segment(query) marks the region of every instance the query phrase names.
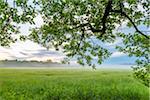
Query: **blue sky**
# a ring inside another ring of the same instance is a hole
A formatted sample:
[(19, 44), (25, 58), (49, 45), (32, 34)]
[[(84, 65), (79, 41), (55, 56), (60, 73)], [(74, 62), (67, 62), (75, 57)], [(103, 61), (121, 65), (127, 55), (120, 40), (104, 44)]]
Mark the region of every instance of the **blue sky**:
[[(15, 59), (24, 60), (33, 60), (44, 61), (48, 59), (50, 59), (55, 62), (59, 62), (66, 56), (60, 51), (55, 51), (55, 49), (51, 47), (49, 51), (45, 48), (33, 42), (28, 40), (24, 42), (20, 41), (19, 41), (13, 44), (11, 44), (9, 48), (4, 47), (0, 47), (0, 60), (4, 60), (6, 59), (11, 60)], [(104, 46), (105, 47), (109, 49), (112, 53), (112, 55), (109, 59), (105, 60), (103, 64), (108, 64), (119, 65), (123, 65), (134, 64), (134, 63), (136, 59), (135, 57), (129, 57), (125, 54), (117, 51), (116, 49), (115, 51), (115, 47), (116, 45), (120, 45), (122, 44), (120, 39), (115, 39), (117, 40), (113, 43), (105, 43)], [(30, 28), (39, 27), (43, 24), (43, 21), (41, 16), (39, 14), (34, 20), (36, 24), (35, 25), (25, 24), (19, 24), (18, 26), (22, 27), (20, 28), (21, 34), (28, 35), (30, 33), (29, 30)], [(127, 33), (136, 31), (133, 29), (135, 28), (129, 28), (125, 27), (125, 23), (123, 23), (122, 27), (118, 28), (118, 31), (121, 31)], [(143, 26), (140, 26), (139, 29), (143, 31), (143, 30), (147, 30), (147, 28)], [(75, 62), (74, 60), (70, 61), (74, 64)], [(150, 29), (150, 28), (148, 29), (149, 31)]]

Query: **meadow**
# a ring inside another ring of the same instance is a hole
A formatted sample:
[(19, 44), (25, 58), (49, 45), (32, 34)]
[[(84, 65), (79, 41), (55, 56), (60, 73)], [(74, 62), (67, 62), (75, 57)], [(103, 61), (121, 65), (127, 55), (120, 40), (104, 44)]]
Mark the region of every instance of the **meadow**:
[(112, 70), (100, 69), (96, 70), (84, 69), (9, 69), (1, 68), (0, 71), (0, 100), (149, 100), (149, 89), (132, 77), (132, 71), (126, 70)]

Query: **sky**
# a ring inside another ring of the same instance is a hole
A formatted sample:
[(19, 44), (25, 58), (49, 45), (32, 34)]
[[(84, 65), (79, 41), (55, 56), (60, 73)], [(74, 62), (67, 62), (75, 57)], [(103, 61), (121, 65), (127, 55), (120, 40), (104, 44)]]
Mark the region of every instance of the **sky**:
[[(55, 51), (55, 49), (53, 48), (51, 48), (48, 50), (45, 48), (29, 40), (28, 40), (24, 42), (23, 41), (19, 41), (15, 43), (10, 45), (10, 47), (1, 47), (0, 45), (0, 60), (6, 60), (4, 59), (12, 60), (16, 59), (21, 60), (26, 60), (31, 61), (29, 60), (45, 61), (49, 59), (50, 59), (54, 62), (60, 62), (66, 56), (60, 51)], [(121, 44), (121, 40), (119, 39), (115, 39), (117, 40), (113, 43), (105, 43), (104, 46), (105, 47), (109, 49), (112, 53), (111, 57), (104, 61), (103, 64), (104, 65), (127, 65), (134, 64), (134, 63), (136, 59), (135, 57), (129, 57), (125, 54), (116, 50), (115, 51), (115, 46)], [(20, 29), (21, 33), (21, 34), (28, 35), (30, 33), (29, 30), (30, 28), (39, 27), (43, 24), (43, 21), (41, 16), (39, 14), (34, 20), (36, 24), (35, 25), (25, 24), (22, 25), (20, 24), (18, 25), (22, 27)], [(120, 28), (120, 31), (122, 31), (126, 33), (134, 31), (134, 29), (132, 28), (130, 29), (124, 26)], [(140, 26), (139, 29), (141, 30), (145, 30), (146, 28), (142, 26)], [(77, 62), (75, 60), (71, 60), (72, 65), (73, 64)]]
[[(0, 60), (4, 60), (6, 59), (11, 60), (15, 59), (22, 60), (26, 60), (31, 61), (29, 60), (45, 61), (49, 59), (50, 59), (55, 62), (60, 62), (65, 56), (62, 52), (58, 51), (55, 51), (54, 47), (48, 50), (45, 48), (29, 40), (28, 40), (24, 42), (23, 41), (19, 41), (15, 43), (10, 45), (10, 47), (0, 47)], [(109, 50), (113, 52), (110, 58), (106, 60), (105, 60), (103, 64), (134, 64), (134, 62), (136, 58), (134, 57), (129, 57), (125, 54), (116, 50), (115, 49), (115, 45), (121, 44), (121, 40), (119, 39), (118, 39), (113, 43), (105, 43), (104, 46), (105, 47), (109, 49)], [(30, 28), (39, 27), (43, 24), (43, 21), (41, 16), (39, 15), (33, 20), (37, 23), (34, 25), (26, 24), (22, 25), (18, 25), (21, 26), (20, 30), (22, 34), (28, 35), (30, 33), (29, 30)], [(124, 31), (132, 31), (129, 29), (124, 29)], [(72, 59), (71, 63), (75, 63), (74, 59), (73, 61)]]

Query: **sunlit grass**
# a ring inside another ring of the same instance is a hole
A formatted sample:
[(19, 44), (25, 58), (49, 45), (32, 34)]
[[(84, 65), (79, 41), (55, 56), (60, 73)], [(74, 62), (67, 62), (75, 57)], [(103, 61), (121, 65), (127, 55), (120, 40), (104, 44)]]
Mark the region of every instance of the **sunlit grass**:
[(54, 100), (148, 100), (149, 92), (147, 87), (140, 83), (132, 77), (132, 75), (131, 71), (125, 70), (99, 70), (101, 69), (94, 71), (95, 70), (73, 69), (21, 69), (0, 69), (0, 100)]

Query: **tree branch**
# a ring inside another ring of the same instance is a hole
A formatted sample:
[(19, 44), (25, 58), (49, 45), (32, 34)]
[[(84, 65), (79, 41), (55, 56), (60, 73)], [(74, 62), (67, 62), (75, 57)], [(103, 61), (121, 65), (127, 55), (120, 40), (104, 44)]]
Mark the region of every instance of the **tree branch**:
[(105, 9), (105, 11), (103, 17), (101, 21), (102, 21), (102, 29), (97, 29), (93, 28), (93, 27), (90, 23), (82, 24), (74, 28), (76, 28), (88, 26), (90, 27), (90, 29), (93, 33), (96, 32), (101, 32), (100, 36), (101, 38), (103, 34), (105, 34), (107, 28), (106, 27), (106, 22), (112, 8), (112, 0), (108, 0), (108, 3)]
[(100, 37), (102, 37), (102, 35), (106, 33), (106, 28), (107, 30), (106, 26), (106, 22), (112, 8), (112, 0), (108, 0), (108, 3), (105, 9), (103, 17), (101, 21), (102, 23), (102, 29), (95, 29), (92, 27), (93, 26), (89, 24), (90, 26), (91, 31), (94, 32), (101, 32)]
[(102, 31), (101, 37), (104, 33), (105, 35), (106, 27), (106, 22), (110, 12), (112, 8), (112, 0), (109, 0), (107, 6), (106, 6), (104, 14), (102, 20), (102, 25), (103, 27), (101, 31)]
[(81, 27), (86, 27), (86, 26), (90, 28), (90, 29), (93, 33), (96, 32), (102, 32), (102, 30), (97, 29), (93, 28), (93, 26), (89, 23), (84, 23), (86, 24), (81, 24), (77, 26), (72, 28), (72, 29), (83, 28)]
[(80, 47), (85, 35), (84, 33), (84, 29), (83, 28), (81, 29), (82, 33), (80, 37), (80, 42), (76, 45), (78, 45), (78, 50), (80, 50)]
[(124, 11), (120, 10), (111, 10), (111, 12), (118, 13), (119, 13), (127, 18), (132, 24), (136, 31), (145, 37), (145, 38), (150, 39), (150, 38), (139, 30), (133, 21)]
[(93, 28), (93, 27), (90, 23), (89, 25), (90, 29), (93, 33), (96, 32), (102, 32), (102, 30)]
[(132, 24), (136, 31), (142, 35), (146, 38), (149, 39), (149, 36), (148, 36), (143, 33), (141, 33), (143, 32), (139, 30), (131, 18), (124, 12), (122, 8), (123, 8), (123, 4), (121, 2), (119, 6), (120, 6), (120, 10), (112, 10), (112, 0), (108, 0), (108, 3), (105, 9), (105, 10), (102, 20), (101, 19), (102, 25), (102, 29), (96, 29), (89, 23), (81, 24), (71, 29), (74, 29), (87, 26), (91, 28), (90, 29), (93, 33), (96, 32), (101, 32), (100, 37), (102, 37), (102, 35), (106, 33), (106, 28), (107, 30), (106, 23), (107, 19), (110, 14), (110, 12), (118, 13), (121, 14), (121, 15), (126, 17)]

